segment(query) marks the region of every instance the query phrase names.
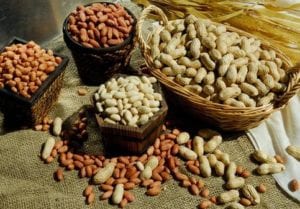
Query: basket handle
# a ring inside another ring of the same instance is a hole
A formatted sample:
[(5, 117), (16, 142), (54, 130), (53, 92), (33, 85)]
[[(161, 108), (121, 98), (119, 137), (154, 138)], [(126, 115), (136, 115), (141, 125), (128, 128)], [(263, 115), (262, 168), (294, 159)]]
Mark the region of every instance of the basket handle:
[(285, 106), (289, 99), (290, 99), (296, 94), (300, 87), (300, 63), (297, 63), (297, 64), (289, 69), (288, 70), (287, 72), (290, 78), (291, 79), (286, 92), (281, 98), (279, 98), (278, 102), (275, 103), (275, 108), (280, 108)]
[(145, 20), (146, 19), (151, 16), (149, 15), (152, 14), (157, 14), (162, 21), (163, 21), (163, 25), (166, 26), (168, 22), (168, 19), (164, 13), (161, 9), (153, 5), (151, 5), (142, 11), (142, 12), (138, 22), (137, 23), (137, 35), (140, 47), (143, 54), (144, 54), (145, 51), (150, 49), (150, 48), (149, 44), (148, 46), (142, 35), (142, 27)]

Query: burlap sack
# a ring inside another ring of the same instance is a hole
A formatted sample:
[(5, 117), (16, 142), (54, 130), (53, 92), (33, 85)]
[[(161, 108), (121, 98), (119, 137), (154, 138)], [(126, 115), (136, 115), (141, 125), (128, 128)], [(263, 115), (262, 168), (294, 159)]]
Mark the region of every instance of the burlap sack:
[[(29, 130), (15, 131), (6, 134), (3, 129), (0, 129), (1, 136), (0, 137), (0, 209), (56, 209), (60, 208), (69, 209), (96, 208), (117, 208), (117, 206), (112, 206), (106, 201), (100, 201), (99, 198), (101, 192), (96, 188), (96, 200), (94, 204), (87, 206), (82, 193), (88, 183), (88, 179), (80, 179), (77, 175), (77, 171), (69, 171), (65, 172), (65, 180), (61, 182), (54, 181), (53, 174), (59, 164), (56, 161), (49, 165), (42, 162), (39, 157), (41, 146), (46, 139), (51, 134)], [(97, 87), (89, 87), (89, 94), (83, 97), (77, 96), (77, 89), (81, 84), (73, 61), (70, 54), (63, 41), (62, 37), (59, 37), (51, 42), (48, 47), (53, 49), (70, 57), (70, 62), (66, 70), (64, 87), (60, 95), (59, 100), (51, 112), (50, 116), (54, 117), (59, 116), (65, 119), (70, 116), (82, 106), (90, 103), (90, 95)], [(196, 208), (203, 198), (199, 196), (194, 196), (189, 193), (187, 189), (180, 187), (176, 181), (171, 180), (163, 184), (163, 191), (159, 196), (153, 197), (145, 196), (145, 188), (138, 188), (133, 190), (136, 200), (128, 205), (127, 208), (142, 208), (146, 209), (155, 208), (169, 209)], [(293, 209), (300, 208), (300, 205), (289, 198), (281, 191), (271, 176), (259, 176), (253, 175), (245, 181), (256, 186), (260, 183), (264, 183), (267, 188), (267, 192), (261, 195), (261, 204), (251, 208), (285, 209)], [(257, 166), (250, 161), (249, 156), (254, 150), (247, 137), (243, 133), (241, 136), (233, 135), (227, 136), (225, 142), (221, 145), (220, 149), (230, 154), (232, 160), (252, 171)], [(219, 195), (223, 190), (224, 180), (220, 177), (212, 177), (207, 179), (203, 179), (206, 185), (209, 189), (212, 195)], [(133, 69), (140, 65), (143, 61), (139, 55), (139, 53), (135, 53), (132, 59), (132, 63)], [(97, 134), (92, 137), (95, 141), (93, 147), (101, 143)], [(3, 117), (0, 115), (0, 127), (3, 127)], [(93, 121), (95, 133), (99, 133), (97, 127)], [(222, 208), (225, 206), (215, 206), (211, 208)]]

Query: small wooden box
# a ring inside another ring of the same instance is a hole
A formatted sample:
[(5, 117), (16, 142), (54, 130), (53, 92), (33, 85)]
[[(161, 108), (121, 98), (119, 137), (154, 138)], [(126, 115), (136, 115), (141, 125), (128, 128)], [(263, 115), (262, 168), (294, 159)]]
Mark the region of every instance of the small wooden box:
[[(60, 64), (48, 77), (42, 84), (36, 92), (28, 99), (20, 95), (16, 94), (9, 89), (6, 88), (0, 89), (0, 109), (3, 113), (7, 121), (11, 123), (12, 122), (16, 125), (32, 125), (36, 124), (41, 123), (43, 119), (48, 113), (51, 108), (57, 100), (61, 89), (63, 84), (63, 80), (64, 70), (66, 67), (69, 60), (68, 57), (57, 54), (53, 54), (62, 58), (62, 62)], [(5, 45), (6, 46), (19, 43), (25, 44), (27, 41), (15, 37)], [(4, 51), (4, 47), (0, 51), (0, 53)]]
[[(168, 107), (163, 94), (160, 84), (156, 83), (157, 84), (153, 84), (155, 92), (162, 94), (163, 100), (161, 101), (161, 105), (160, 110), (151, 117), (148, 123), (140, 127), (133, 127), (117, 124), (116, 125), (104, 123), (103, 118), (97, 112), (96, 119), (98, 124), (102, 135), (105, 148), (110, 154), (141, 154), (146, 151), (147, 148), (154, 143), (155, 139), (160, 135), (167, 113)], [(125, 76), (123, 75), (117, 75), (116, 77)]]

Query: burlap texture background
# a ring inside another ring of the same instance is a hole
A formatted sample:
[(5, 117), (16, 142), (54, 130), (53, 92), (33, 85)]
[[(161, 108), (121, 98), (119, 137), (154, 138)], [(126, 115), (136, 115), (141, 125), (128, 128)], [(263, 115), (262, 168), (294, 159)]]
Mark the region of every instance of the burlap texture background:
[[(63, 208), (68, 209), (97, 208), (117, 208), (117, 206), (112, 206), (106, 201), (99, 201), (100, 191), (96, 190), (97, 197), (95, 203), (89, 206), (85, 205), (85, 199), (82, 194), (83, 190), (88, 184), (87, 179), (80, 179), (75, 171), (65, 172), (65, 180), (61, 182), (54, 181), (53, 174), (59, 164), (56, 162), (48, 165), (43, 163), (38, 157), (42, 144), (50, 134), (47, 133), (34, 131), (29, 129), (25, 130), (6, 133), (0, 128), (0, 172), (0, 209), (54, 209)], [(73, 61), (70, 53), (63, 41), (62, 37), (58, 37), (46, 46), (66, 55), (70, 56), (70, 62), (66, 70), (64, 86), (60, 95), (59, 100), (51, 112), (51, 117), (59, 116), (65, 119), (74, 113), (83, 105), (90, 104), (90, 96), (97, 87), (89, 87), (89, 94), (83, 97), (77, 96), (77, 89), (81, 84)], [(158, 197), (150, 197), (146, 196), (144, 187), (133, 190), (136, 200), (126, 207), (135, 209), (142, 208), (146, 209), (155, 208), (163, 208), (168, 209), (196, 208), (202, 198), (198, 196), (193, 196), (185, 189), (178, 186), (178, 182), (171, 180), (162, 185), (165, 189)], [(300, 208), (299, 204), (288, 198), (276, 184), (274, 179), (270, 176), (259, 176), (253, 175), (245, 182), (255, 185), (263, 182), (267, 188), (267, 192), (262, 195), (262, 204), (250, 208), (287, 209), (293, 209)], [(225, 142), (221, 144), (221, 149), (230, 154), (232, 160), (239, 164), (244, 165), (247, 169), (252, 170), (257, 166), (249, 160), (249, 156), (254, 150), (247, 137), (243, 134), (241, 135), (230, 135), (226, 136)], [(223, 189), (224, 180), (219, 177), (213, 177), (203, 180), (213, 195), (218, 195)], [(131, 66), (136, 69), (143, 61), (137, 51), (132, 58)], [(3, 123), (3, 117), (1, 114), (0, 119), (0, 127), (2, 127)], [(215, 206), (211, 208), (223, 208), (223, 206)], [(95, 130), (97, 133), (97, 127), (95, 126)]]

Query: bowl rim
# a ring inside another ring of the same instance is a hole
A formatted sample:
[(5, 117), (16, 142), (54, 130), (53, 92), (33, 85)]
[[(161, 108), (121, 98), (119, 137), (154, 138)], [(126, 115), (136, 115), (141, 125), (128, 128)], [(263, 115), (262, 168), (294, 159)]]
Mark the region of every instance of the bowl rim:
[[(123, 6), (122, 6), (128, 13), (133, 19), (134, 21), (132, 24), (132, 28), (130, 32), (128, 37), (121, 43), (118, 45), (105, 48), (102, 47), (98, 48), (90, 48), (83, 45), (73, 39), (70, 34), (67, 28), (69, 18), (72, 13), (72, 12), (68, 14), (63, 23), (63, 32), (64, 36), (68, 38), (69, 42), (70, 40), (74, 46), (75, 47), (82, 50), (82, 49), (86, 50), (90, 52), (110, 52), (115, 51), (120, 49), (124, 46), (128, 44), (133, 38), (135, 36), (136, 30), (135, 25), (136, 27), (137, 20), (135, 16), (132, 11), (131, 11), (127, 8)], [(99, 2), (94, 2), (83, 5), (85, 7), (90, 6), (93, 4), (98, 3), (115, 4), (114, 2), (98, 1)]]

